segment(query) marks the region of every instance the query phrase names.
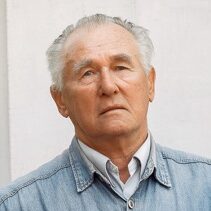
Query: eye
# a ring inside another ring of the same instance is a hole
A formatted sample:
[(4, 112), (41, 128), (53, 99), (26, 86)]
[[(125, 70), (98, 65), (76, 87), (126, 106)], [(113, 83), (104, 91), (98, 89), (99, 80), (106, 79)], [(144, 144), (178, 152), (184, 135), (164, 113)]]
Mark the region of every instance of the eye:
[(91, 70), (86, 71), (83, 75), (83, 77), (87, 77), (93, 75), (95, 73)]
[(116, 66), (115, 65), (114, 70), (118, 71), (130, 69), (128, 67), (124, 66), (119, 65), (121, 66)]
[(85, 69), (81, 75), (80, 79), (79, 79), (82, 84), (87, 84), (87, 85), (92, 83), (96, 81), (98, 77), (97, 71), (94, 69), (87, 69), (86, 71)]

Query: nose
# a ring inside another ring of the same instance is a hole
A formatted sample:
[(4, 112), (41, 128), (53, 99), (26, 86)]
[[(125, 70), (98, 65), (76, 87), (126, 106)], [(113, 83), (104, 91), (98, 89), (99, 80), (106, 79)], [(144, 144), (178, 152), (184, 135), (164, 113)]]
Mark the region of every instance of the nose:
[(119, 89), (116, 83), (115, 77), (110, 71), (106, 69), (105, 71), (105, 69), (103, 70), (102, 71), (100, 75), (99, 86), (99, 94), (101, 95), (110, 96), (114, 94), (117, 94), (119, 91)]

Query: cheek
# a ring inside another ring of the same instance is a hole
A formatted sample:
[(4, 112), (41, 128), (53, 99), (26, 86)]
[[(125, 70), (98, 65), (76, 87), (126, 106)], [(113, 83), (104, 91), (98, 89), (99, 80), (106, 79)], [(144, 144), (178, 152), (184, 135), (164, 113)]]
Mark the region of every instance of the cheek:
[(94, 108), (95, 104), (95, 99), (93, 89), (74, 87), (74, 86), (66, 92), (66, 97), (69, 110), (74, 115), (76, 112), (79, 116), (81, 112), (82, 113), (86, 112), (86, 115), (89, 115), (90, 111), (91, 113)]
[(142, 80), (138, 81), (136, 81), (136, 83), (135, 84), (134, 82), (132, 86), (128, 86), (126, 90), (127, 90), (128, 96), (128, 103), (132, 106), (136, 113), (142, 113), (146, 111), (148, 107), (149, 100), (148, 95), (148, 90), (146, 81)]
[(147, 82), (146, 77), (139, 74), (135, 74), (132, 77), (128, 78), (127, 82), (126, 80), (126, 91), (127, 89), (129, 93), (131, 93), (135, 98), (135, 96), (139, 98), (138, 99), (142, 98), (146, 98), (146, 97), (148, 94), (148, 86)]

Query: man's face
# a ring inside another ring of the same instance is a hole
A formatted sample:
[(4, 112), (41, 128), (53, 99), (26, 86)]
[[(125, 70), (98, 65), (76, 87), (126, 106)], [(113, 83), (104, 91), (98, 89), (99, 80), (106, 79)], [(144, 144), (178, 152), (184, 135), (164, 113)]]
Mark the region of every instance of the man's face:
[(154, 82), (155, 74), (153, 69), (146, 75), (140, 61), (141, 59), (137, 42), (131, 34), (123, 28), (115, 24), (108, 24), (91, 28), (87, 28), (79, 29), (70, 36), (65, 45), (64, 50), (66, 61), (66, 67), (64, 73), (63, 88), (61, 92), (52, 93), (61, 114), (66, 117), (69, 116), (75, 127), (77, 137), (83, 141), (88, 142), (91, 140), (114, 138), (117, 136), (127, 136), (136, 133), (140, 133), (147, 130), (147, 112), (149, 101), (153, 100), (154, 92)]

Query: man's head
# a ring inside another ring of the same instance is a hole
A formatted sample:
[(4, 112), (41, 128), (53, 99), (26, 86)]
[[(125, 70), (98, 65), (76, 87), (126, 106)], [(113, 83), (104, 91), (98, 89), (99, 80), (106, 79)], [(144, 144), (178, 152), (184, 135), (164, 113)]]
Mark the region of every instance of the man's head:
[(129, 22), (122, 21), (118, 18), (113, 18), (102, 15), (90, 16), (79, 21), (75, 28), (71, 26), (63, 32), (63, 33), (48, 50), (49, 65), (54, 84), (51, 88), (51, 93), (57, 105), (59, 112), (65, 117), (70, 117), (75, 127), (76, 135), (83, 141), (91, 145), (92, 140), (103, 139), (108, 139), (117, 137), (134, 135), (138, 136), (143, 132), (147, 132), (147, 112), (149, 101), (152, 101), (154, 96), (154, 87), (155, 73), (151, 65), (152, 44), (146, 32), (143, 28), (136, 26)]
[(48, 48), (47, 53), (48, 62), (53, 84), (54, 84), (55, 88), (61, 90), (62, 86), (62, 78), (63, 72), (65, 65), (66, 59), (65, 61), (65, 56), (63, 50), (65, 44), (69, 36), (75, 31), (80, 28), (93, 27), (98, 27), (98, 26), (110, 23), (114, 23), (121, 26), (133, 35), (135, 40), (137, 40), (141, 56), (140, 60), (141, 60), (143, 66), (145, 71), (148, 72), (151, 67), (151, 62), (154, 49), (152, 42), (148, 35), (148, 31), (144, 28), (128, 21), (127, 20), (123, 20), (118, 17), (112, 17), (101, 14), (96, 14), (88, 17), (84, 17), (77, 22), (75, 26), (73, 25), (69, 25), (57, 39), (55, 39), (51, 46)]

